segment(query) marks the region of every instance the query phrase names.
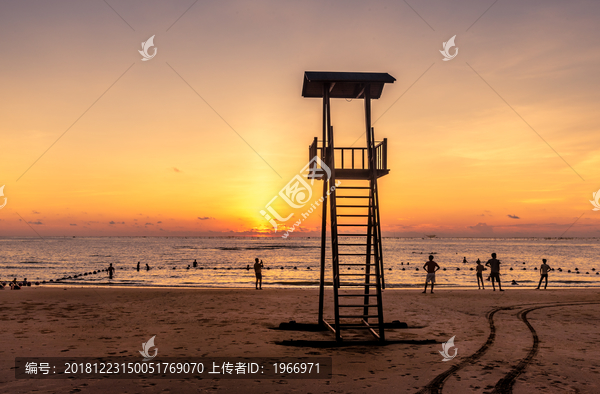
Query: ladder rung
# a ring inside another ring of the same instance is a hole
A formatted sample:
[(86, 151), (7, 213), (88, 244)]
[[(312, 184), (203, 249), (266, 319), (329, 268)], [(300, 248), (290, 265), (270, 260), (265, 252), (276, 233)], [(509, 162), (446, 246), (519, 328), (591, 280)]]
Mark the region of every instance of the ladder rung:
[(377, 305), (361, 304), (346, 304), (344, 305), (338, 305), (338, 307), (372, 307), (377, 307)]
[(359, 226), (361, 227), (368, 226), (368, 224), (342, 224), (338, 223), (337, 226), (356, 227), (354, 226), (359, 227)]
[(369, 217), (369, 215), (357, 215), (341, 214), (336, 215), (339, 217)]
[[(366, 267), (367, 265), (367, 264), (361, 263), (340, 263), (337, 265), (342, 266), (361, 266)], [(370, 266), (375, 266), (376, 264), (374, 263), (372, 264), (368, 264)]]
[(373, 297), (377, 296), (377, 294), (338, 294), (338, 297)]
[(379, 315), (339, 315), (339, 318), (372, 318), (379, 317)]
[(367, 246), (367, 244), (357, 244), (353, 243), (347, 244), (339, 244), (338, 242), (338, 246)]
[[(369, 236), (369, 234), (362, 234), (346, 233), (338, 233), (337, 236), (353, 236), (351, 237), (360, 236)], [(373, 236), (373, 234), (370, 235)]]
[(371, 275), (376, 275), (376, 273), (372, 273), (366, 274), (365, 273), (359, 274), (346, 274), (340, 273), (339, 276), (361, 276), (368, 275), (373, 276)]
[(338, 256), (374, 256), (375, 254), (376, 253), (372, 253), (369, 255), (365, 253), (338, 253)]
[(372, 206), (368, 205), (336, 205), (337, 208), (369, 208)]
[(362, 186), (363, 187), (355, 186), (338, 186), (340, 187), (336, 187), (336, 189), (370, 189), (370, 187), (366, 187)]
[(358, 198), (356, 199), (363, 198), (370, 198), (370, 196), (344, 196), (336, 195), (336, 198)]
[(378, 325), (373, 324), (368, 326), (360, 324), (340, 324), (340, 328), (344, 328), (361, 329), (367, 329), (378, 328)]

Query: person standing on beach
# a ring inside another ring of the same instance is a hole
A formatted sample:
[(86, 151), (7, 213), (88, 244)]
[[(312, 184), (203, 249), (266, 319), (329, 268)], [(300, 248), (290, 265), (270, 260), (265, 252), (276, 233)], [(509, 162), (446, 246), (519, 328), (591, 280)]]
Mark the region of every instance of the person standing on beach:
[(495, 279), (498, 283), (499, 291), (505, 291), (501, 289), (500, 272), (500, 261), (496, 259), (496, 253), (492, 253), (491, 255), (492, 259), (491, 259), (486, 262), (486, 266), (489, 266), (491, 270), (490, 276), (493, 288), (493, 291), (495, 291), (495, 283), (494, 285)]
[(261, 260), (259, 264), (259, 260), (257, 257), (255, 260), (254, 267), (256, 279), (256, 289), (258, 289), (262, 290), (262, 269), (264, 266)]
[(150, 269), (150, 265), (149, 267), (148, 263), (146, 263), (146, 270), (149, 271)]
[(546, 289), (548, 282), (548, 272), (551, 268), (547, 263), (546, 265), (547, 260), (546, 259), (542, 259), (543, 263), (540, 267), (539, 269), (541, 277), (537, 288), (535, 289), (540, 289), (541, 284), (543, 279), (545, 279), (545, 285), (544, 289)]
[(476, 270), (476, 274), (478, 286), (479, 289), (483, 288), (484, 289), (485, 289), (484, 284), (482, 273), (484, 269), (484, 267), (485, 266), (481, 265), (481, 261), (478, 258), (477, 263)]
[(434, 261), (433, 260), (433, 255), (429, 255), (429, 261), (426, 262), (423, 267), (427, 272), (425, 287), (423, 293), (426, 293), (428, 283), (431, 282), (431, 293), (433, 293), (434, 286), (435, 280), (435, 272), (440, 269), (439, 265)]
[(109, 274), (109, 279), (113, 279), (113, 274), (115, 269), (114, 268), (112, 265), (112, 264), (111, 262), (107, 270)]
[(197, 268), (197, 263), (196, 258), (193, 263), (193, 268)]
[(140, 263), (138, 260), (137, 266), (137, 270), (139, 273), (140, 269)]

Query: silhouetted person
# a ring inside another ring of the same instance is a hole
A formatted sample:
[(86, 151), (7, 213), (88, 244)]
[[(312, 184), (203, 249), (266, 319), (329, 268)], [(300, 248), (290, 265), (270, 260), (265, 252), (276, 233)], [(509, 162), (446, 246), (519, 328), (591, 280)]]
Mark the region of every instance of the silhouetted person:
[(496, 259), (496, 253), (492, 253), (491, 255), (492, 259), (491, 259), (486, 262), (486, 266), (490, 266), (491, 272), (490, 271), (490, 276), (493, 288), (493, 291), (495, 291), (495, 281), (499, 282), (498, 283), (498, 286), (500, 291), (505, 291), (501, 289), (500, 272), (500, 261)]
[(548, 272), (551, 268), (547, 263), (546, 265), (547, 260), (546, 259), (542, 259), (543, 263), (540, 267), (539, 269), (540, 273), (541, 274), (539, 283), (537, 288), (535, 289), (540, 289), (541, 284), (543, 279), (545, 279), (545, 284), (544, 288), (545, 290), (548, 284)]
[(14, 278), (12, 282), (10, 282), (11, 291), (12, 290), (18, 290), (22, 287), (17, 283), (17, 278)]
[(423, 269), (427, 271), (426, 281), (425, 286), (423, 293), (426, 293), (428, 283), (431, 282), (431, 293), (433, 293), (434, 286), (435, 280), (435, 272), (440, 269), (439, 265), (434, 261), (433, 260), (433, 255), (429, 255), (429, 261), (428, 261), (424, 264)]
[(196, 258), (193, 263), (193, 267), (196, 268), (197, 267), (197, 263)]
[(467, 262), (467, 261), (466, 257), (463, 257), (463, 264), (466, 264)]
[(254, 267), (256, 279), (256, 289), (262, 289), (262, 269), (264, 266), (261, 260), (259, 264), (259, 260), (257, 257), (255, 260)]
[(109, 279), (113, 279), (113, 276), (115, 269), (112, 265), (112, 263), (110, 263), (110, 264), (107, 270), (108, 270), (109, 275)]
[(149, 267), (148, 263), (146, 263), (146, 270), (149, 271), (150, 269), (150, 265)]
[(476, 273), (478, 287), (480, 289), (482, 288), (485, 289), (484, 284), (483, 275), (482, 275), (484, 268), (479, 259), (477, 260)]
[(139, 273), (140, 269), (140, 262), (138, 262), (137, 265), (137, 270)]

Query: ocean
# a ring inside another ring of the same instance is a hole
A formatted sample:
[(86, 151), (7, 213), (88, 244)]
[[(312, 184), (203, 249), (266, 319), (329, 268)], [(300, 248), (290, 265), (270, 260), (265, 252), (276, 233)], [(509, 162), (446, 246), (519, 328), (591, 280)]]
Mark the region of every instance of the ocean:
[[(0, 238), (0, 281), (5, 283), (16, 277), (18, 281), (43, 282), (48, 286), (142, 286), (165, 287), (253, 287), (255, 278), (252, 265), (256, 257), (264, 261), (263, 287), (300, 287), (317, 288), (319, 278), (320, 238), (313, 238), (182, 237), (55, 237), (51, 238)], [(600, 287), (599, 263), (600, 239), (594, 238), (552, 239), (538, 238), (383, 238), (385, 284), (387, 288), (414, 288), (424, 284), (425, 273), (422, 267), (429, 254), (434, 254), (434, 260), (443, 268), (437, 273), (436, 284), (443, 288), (477, 288), (474, 268), (476, 259), (486, 262), (495, 251), (501, 263), (502, 282), (507, 288), (514, 279), (520, 287), (537, 286), (541, 259), (546, 258), (554, 271), (549, 273), (550, 287)], [(111, 262), (116, 269), (114, 278), (109, 280), (107, 272), (102, 272)], [(327, 253), (326, 281), (331, 281), (330, 250)], [(199, 262), (197, 268), (187, 268), (195, 259)], [(141, 264), (140, 271), (135, 270), (138, 260)], [(151, 270), (145, 271), (145, 264), (149, 264)], [(469, 263), (463, 263), (464, 256)]]

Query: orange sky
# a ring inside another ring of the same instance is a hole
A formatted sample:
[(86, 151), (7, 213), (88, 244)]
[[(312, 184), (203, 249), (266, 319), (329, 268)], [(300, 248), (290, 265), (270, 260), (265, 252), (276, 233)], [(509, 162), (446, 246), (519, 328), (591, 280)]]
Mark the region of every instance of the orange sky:
[[(588, 1), (499, 2), (485, 12), (493, 1), (411, 2), (383, 1), (284, 2), (276, 1), (197, 3), (184, 14), (192, 2), (109, 1), (114, 11), (103, 2), (17, 2), (0, 5), (0, 186), (5, 185), (6, 206), (0, 210), (0, 236), (113, 235), (229, 235), (269, 234), (272, 228), (259, 212), (308, 161), (308, 146), (321, 132), (321, 101), (300, 97), (304, 70), (388, 72), (397, 79), (373, 105), (376, 139), (387, 138), (390, 174), (379, 181), (383, 236), (564, 236), (600, 236), (600, 212), (592, 212), (592, 193), (600, 188), (600, 121), (598, 117), (600, 56), (599, 31), (600, 3)], [(337, 145), (351, 145), (363, 133), (362, 101), (334, 100), (333, 117)], [(442, 61), (442, 43), (454, 35), (459, 52), (452, 61)], [(153, 35), (158, 55), (149, 61), (141, 61), (141, 43)], [(301, 227), (301, 234), (316, 235), (321, 221), (316, 213)], [(36, 164), (27, 169), (67, 130)]]

